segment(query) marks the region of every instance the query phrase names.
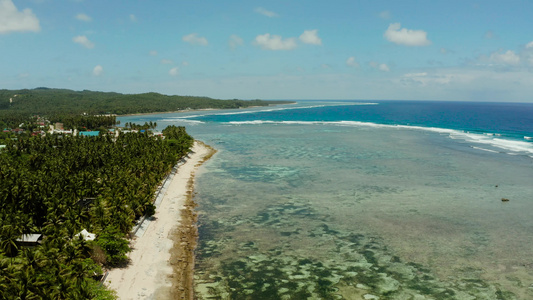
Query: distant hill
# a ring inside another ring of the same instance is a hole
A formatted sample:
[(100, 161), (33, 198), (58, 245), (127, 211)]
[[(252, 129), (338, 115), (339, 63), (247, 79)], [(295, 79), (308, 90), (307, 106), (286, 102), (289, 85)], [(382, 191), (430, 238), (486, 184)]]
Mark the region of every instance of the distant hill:
[(283, 101), (243, 100), (222, 100), (206, 97), (184, 96), (170, 96), (157, 93), (125, 94), (110, 92), (102, 92), (85, 90), (81, 91), (76, 91), (65, 89), (57, 89), (41, 87), (34, 89), (10, 90), (0, 90), (0, 119), (16, 115), (47, 115), (80, 114), (84, 113), (91, 114), (115, 114), (119, 115), (128, 114), (162, 112), (177, 111), (191, 109), (203, 109), (207, 108), (224, 109), (240, 108), (254, 106), (266, 106), (273, 104), (290, 103)]

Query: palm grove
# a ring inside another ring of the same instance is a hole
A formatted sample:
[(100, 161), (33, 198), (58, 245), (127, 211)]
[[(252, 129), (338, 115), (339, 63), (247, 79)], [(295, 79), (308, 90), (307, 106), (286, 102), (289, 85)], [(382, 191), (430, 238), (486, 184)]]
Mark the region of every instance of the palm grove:
[[(81, 299), (104, 298), (110, 295), (97, 285), (96, 276), (101, 274), (101, 266), (111, 266), (123, 263), (129, 250), (126, 234), (131, 230), (135, 220), (146, 214), (153, 214), (153, 195), (163, 178), (192, 145), (193, 139), (180, 127), (169, 127), (165, 131), (168, 135), (167, 139), (156, 138), (144, 133), (129, 133), (119, 135), (116, 139), (110, 136), (90, 137), (62, 137), (55, 135), (19, 139), (7, 145), (0, 155), (0, 217), (2, 224), (0, 231), (0, 298), (13, 299)], [(38, 247), (20, 247), (17, 242), (23, 234), (42, 233), (44, 238)], [(95, 241), (87, 242), (78, 234), (83, 228), (98, 235)]]
[[(148, 133), (121, 133), (117, 135), (104, 134), (94, 137), (83, 137), (56, 135), (33, 136), (27, 135), (14, 136), (10, 134), (4, 137), (5, 146), (0, 152), (0, 299), (114, 299), (113, 293), (98, 283), (103, 268), (117, 266), (127, 262), (126, 252), (130, 251), (127, 238), (136, 220), (154, 213), (153, 199), (158, 186), (180, 159), (187, 154), (193, 143), (193, 138), (187, 134), (183, 127), (170, 126), (162, 131), (165, 138), (153, 136)], [(69, 102), (64, 99), (74, 93), (80, 97), (97, 92), (71, 92), (62, 96), (58, 91), (38, 90), (33, 94), (27, 91), (4, 91), (0, 95), (0, 122), (6, 125), (15, 124), (37, 113), (51, 116), (70, 125), (80, 127), (108, 127), (116, 122), (115, 117), (94, 117), (103, 110), (95, 104), (80, 117), (81, 108), (63, 107)], [(28, 110), (28, 105), (13, 106), (13, 98), (6, 98), (17, 93), (20, 97), (14, 101), (46, 100), (47, 105), (45, 111)], [(19, 243), (22, 236), (35, 233), (42, 234), (42, 241), (34, 247), (24, 247)], [(86, 241), (80, 233), (84, 229), (97, 235), (95, 241)], [(191, 106), (195, 102), (187, 97), (187, 104), (176, 104), (173, 106)], [(126, 104), (120, 111), (137, 112)], [(140, 112), (145, 112), (146, 106), (138, 101)], [(43, 97), (53, 93), (59, 100)], [(51, 110), (55, 103), (61, 103), (56, 110)], [(228, 106), (220, 103), (212, 107)], [(136, 124), (127, 124), (133, 129)], [(106, 98), (104, 93), (96, 95)]]

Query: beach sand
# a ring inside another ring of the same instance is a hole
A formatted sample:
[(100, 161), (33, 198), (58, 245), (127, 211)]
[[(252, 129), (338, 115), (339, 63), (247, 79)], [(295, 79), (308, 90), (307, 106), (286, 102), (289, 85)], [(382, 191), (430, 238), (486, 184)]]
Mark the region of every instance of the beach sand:
[(130, 262), (127, 266), (110, 270), (105, 282), (106, 287), (116, 291), (117, 295), (121, 300), (132, 299), (192, 299), (192, 275), (194, 264), (194, 257), (193, 253), (197, 239), (196, 219), (192, 194), (195, 172), (202, 163), (214, 154), (215, 150), (196, 140), (191, 154), (186, 163), (180, 166), (177, 173), (170, 179), (161, 202), (157, 208), (154, 219), (144, 221), (149, 223), (140, 237), (136, 236), (130, 243), (132, 250), (129, 254)]

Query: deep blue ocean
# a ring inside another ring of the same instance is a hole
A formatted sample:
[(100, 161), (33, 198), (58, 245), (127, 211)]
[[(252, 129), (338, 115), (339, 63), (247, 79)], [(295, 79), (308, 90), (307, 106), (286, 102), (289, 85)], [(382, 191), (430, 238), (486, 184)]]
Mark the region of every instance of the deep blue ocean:
[[(321, 106), (321, 101), (302, 101), (289, 110), (281, 108), (236, 114), (215, 114), (199, 118), (207, 122), (242, 122), (261, 121), (284, 122), (292, 121), (313, 122), (334, 122), (347, 121), (366, 122), (387, 125), (401, 125), (430, 127), (460, 130), (478, 133), (492, 133), (515, 139), (521, 140), (526, 136), (533, 137), (533, 104), (515, 103), (498, 103), (415, 101), (386, 101), (370, 102), (334, 101), (337, 105), (330, 103)], [(303, 103), (310, 106), (301, 108)]]
[(298, 101), (294, 104), (234, 110), (213, 110), (120, 117), (121, 122), (157, 122), (159, 130), (170, 125), (186, 126), (191, 135), (217, 149), (218, 153), (203, 166), (197, 176), (196, 188), (199, 218), (199, 242), (197, 250), (195, 282), (197, 299), (533, 299), (533, 116), (533, 104), (411, 101)]
[(381, 101), (373, 102), (351, 101), (300, 101), (296, 104), (274, 107), (276, 108), (212, 113), (186, 117), (182, 119), (218, 124), (246, 125), (273, 124), (283, 125), (298, 124), (316, 124), (346, 126), (352, 126), (395, 127), (416, 130), (423, 130), (450, 134), (450, 136), (471, 142), (473, 147), (484, 147), (483, 149), (494, 151), (507, 151), (511, 153), (529, 153), (533, 155), (533, 103), (502, 103), (415, 101)]

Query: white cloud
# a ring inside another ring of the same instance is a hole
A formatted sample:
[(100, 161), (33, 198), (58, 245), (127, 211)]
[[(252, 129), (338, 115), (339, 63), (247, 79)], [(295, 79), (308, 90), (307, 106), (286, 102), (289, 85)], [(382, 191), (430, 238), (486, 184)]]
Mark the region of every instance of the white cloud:
[(85, 14), (81, 13), (80, 13), (76, 15), (76, 19), (81, 21), (88, 22), (92, 21), (92, 18), (89, 16)]
[(403, 75), (403, 77), (411, 78), (414, 77), (424, 77), (428, 75), (428, 73), (426, 72), (422, 72), (418, 73), (408, 73)]
[(355, 60), (355, 57), (351, 56), (353, 57), (349, 57), (346, 61), (346, 65), (350, 67), (359, 67), (359, 63)]
[(526, 44), (525, 48), (522, 52), (521, 54), (521, 58), (525, 61), (531, 66), (533, 66), (533, 41)]
[(520, 63), (520, 58), (514, 51), (510, 50), (509, 50), (504, 53), (496, 52), (492, 53), (489, 58), (490, 61), (498, 64), (517, 65)]
[(181, 64), (184, 66), (188, 66), (189, 64), (189, 62), (185, 61), (184, 60)]
[(390, 11), (383, 11), (379, 13), (379, 17), (383, 19), (389, 19), (391, 18), (391, 14)]
[(381, 63), (383, 64), (379, 64), (378, 68), (380, 71), (389, 72), (390, 70), (387, 64)]
[(518, 101), (530, 102), (530, 96), (533, 92), (533, 86), (531, 83), (533, 79), (533, 75), (530, 71), (516, 69), (505, 72), (490, 68), (469, 68), (462, 67), (458, 68), (449, 68), (435, 69), (428, 71), (427, 75), (414, 76), (401, 76), (397, 81), (393, 79), (393, 84), (396, 88), (395, 91), (402, 91), (401, 84), (406, 88), (403, 90), (410, 93), (409, 99), (415, 99), (417, 94), (421, 98), (421, 97), (447, 100), (451, 99), (469, 101)]
[(238, 46), (242, 46), (244, 43), (243, 39), (241, 38), (237, 35), (234, 34), (230, 36), (229, 41), (229, 46), (233, 49), (237, 48)]
[(175, 68), (171, 68), (168, 73), (170, 74), (168, 75), (175, 76), (179, 75), (179, 71), (178, 67), (173, 67)]
[(161, 62), (161, 64), (173, 64), (175, 63), (171, 60), (167, 59), (162, 59)]
[(257, 7), (254, 11), (262, 15), (269, 17), (278, 17), (279, 15), (274, 12), (273, 12), (261, 7)]
[(137, 22), (137, 19), (135, 15), (133, 14), (131, 14), (129, 15), (130, 21), (135, 22)]
[(34, 15), (31, 9), (25, 9), (19, 12), (18, 10), (11, 0), (0, 0), (0, 34), (4, 34), (14, 32), (20, 32), (31, 31), (36, 32), (40, 31), (40, 26), (38, 18)]
[(152, 50), (149, 52), (150, 56), (157, 56), (158, 54), (159, 53), (155, 50)]
[(432, 44), (427, 38), (427, 33), (422, 30), (413, 30), (402, 28), (400, 23), (392, 23), (384, 33), (384, 37), (389, 41), (397, 44), (409, 46), (426, 46)]
[(304, 33), (301, 34), (299, 38), (301, 42), (306, 43), (304, 44), (322, 45), (322, 41), (321, 40), (318, 36), (317, 34), (317, 30), (316, 29), (314, 30), (305, 30)]
[(94, 76), (100, 76), (103, 72), (103, 67), (100, 65), (98, 65), (93, 68), (93, 72), (92, 72)]
[(94, 43), (92, 43), (86, 36), (80, 35), (82, 36), (77, 36), (72, 39), (73, 41), (74, 42), (79, 44), (89, 49), (94, 48)]
[(447, 74), (444, 72), (440, 74), (438, 72), (434, 74), (428, 74), (427, 72), (411, 73), (404, 74), (400, 79), (401, 85), (412, 86), (438, 86), (449, 85), (454, 80), (465, 82), (470, 81), (474, 78), (465, 74)]
[(372, 61), (368, 64), (373, 68), (377, 69), (384, 72), (389, 72), (390, 70), (390, 69), (387, 64), (381, 63), (381, 64), (377, 62)]
[(255, 44), (266, 50), (291, 50), (297, 47), (295, 38), (282, 39), (282, 37), (277, 35), (272, 35), (272, 36), (268, 33), (262, 35), (258, 35), (255, 39)]
[(197, 45), (206, 46), (208, 45), (208, 42), (206, 38), (204, 37), (199, 37), (198, 38), (197, 33), (191, 33), (191, 34), (184, 36), (183, 36), (182, 40), (193, 45)]
[[(466, 101), (501, 101), (530, 102), (533, 94), (533, 72), (526, 70), (512, 70), (508, 72), (502, 72), (488, 68), (462, 66), (451, 68), (440, 68), (416, 69), (400, 74), (393, 72), (380, 72), (379, 76), (371, 76), (366, 72), (337, 72), (323, 71), (318, 74), (304, 73), (292, 74), (278, 73), (267, 76), (246, 74), (233, 76), (203, 76), (196, 78), (182, 78), (167, 75), (167, 79), (155, 82), (141, 81), (129, 86), (127, 92), (135, 93), (147, 90), (154, 90), (166, 94), (202, 95), (222, 99), (254, 99), (258, 98), (265, 99), (367, 99), (455, 100)], [(401, 76), (406, 73), (420, 74), (416, 76)], [(109, 88), (101, 85), (101, 89), (114, 89), (110, 84)]]

